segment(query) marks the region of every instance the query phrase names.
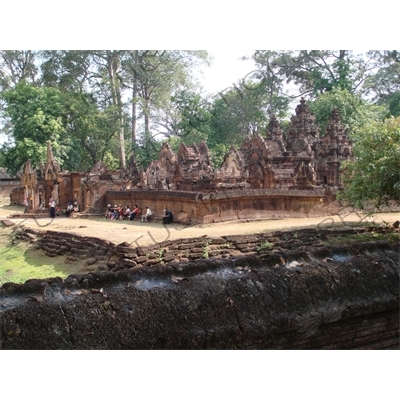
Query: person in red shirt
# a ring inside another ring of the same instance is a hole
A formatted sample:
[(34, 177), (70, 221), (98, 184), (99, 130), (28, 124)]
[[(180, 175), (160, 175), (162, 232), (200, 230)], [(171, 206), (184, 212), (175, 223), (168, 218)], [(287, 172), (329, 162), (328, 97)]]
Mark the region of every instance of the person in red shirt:
[(141, 213), (141, 212), (136, 204), (135, 204), (132, 211), (130, 215), (130, 219), (131, 221), (134, 220), (135, 217), (139, 217)]

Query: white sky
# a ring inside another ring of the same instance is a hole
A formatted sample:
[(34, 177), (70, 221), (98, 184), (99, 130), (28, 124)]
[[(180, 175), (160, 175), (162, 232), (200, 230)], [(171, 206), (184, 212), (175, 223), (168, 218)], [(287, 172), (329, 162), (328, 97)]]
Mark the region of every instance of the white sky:
[(199, 73), (199, 77), (200, 81), (203, 86), (206, 93), (215, 95), (236, 83), (239, 79), (243, 79), (248, 74), (256, 69), (253, 60), (241, 60), (241, 57), (246, 56), (251, 56), (254, 50), (210, 50), (209, 54), (214, 58), (210, 67), (203, 67)]

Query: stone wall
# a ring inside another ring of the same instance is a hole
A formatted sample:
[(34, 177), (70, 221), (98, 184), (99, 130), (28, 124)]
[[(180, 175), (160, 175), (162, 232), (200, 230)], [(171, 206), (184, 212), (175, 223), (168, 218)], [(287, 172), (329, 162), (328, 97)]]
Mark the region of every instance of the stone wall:
[(310, 216), (318, 216), (333, 215), (339, 208), (334, 195), (328, 194), (322, 190), (297, 190), (241, 189), (235, 190), (231, 190), (209, 193), (157, 190), (107, 191), (106, 196), (107, 203), (112, 205), (119, 204), (131, 207), (136, 204), (144, 211), (146, 206), (150, 207), (154, 215), (161, 217), (165, 208), (169, 208), (174, 213), (174, 221), (185, 223), (204, 223), (219, 222), (242, 219), (270, 219), (296, 217), (302, 218)]
[[(326, 245), (333, 232), (328, 230), (303, 230), (294, 232), (285, 232), (217, 238), (200, 238), (157, 244), (158, 248), (137, 249), (124, 243), (116, 247), (87, 237), (86, 246), (91, 245), (100, 257), (109, 252), (116, 260), (130, 259), (137, 264), (118, 271), (99, 271), (84, 275), (72, 275), (65, 279), (31, 280), (22, 285), (8, 283), (0, 287), (0, 349), (386, 349), (399, 349), (399, 243), (385, 241), (353, 242), (346, 245)], [(175, 252), (188, 252), (188, 261), (166, 262), (166, 255)], [(335, 235), (357, 235), (367, 230), (343, 229)], [(65, 236), (59, 236), (59, 246), (69, 247)], [(164, 262), (148, 263), (156, 258), (164, 257)], [(214, 259), (203, 258), (206, 250), (209, 257), (215, 250)], [(76, 236), (75, 248), (84, 241)], [(145, 253), (146, 262), (140, 263), (139, 258)], [(82, 248), (81, 256), (89, 248)]]
[[(5, 179), (0, 179), (0, 198), (9, 198), (11, 202), (17, 204), (23, 204), (23, 187), (21, 182), (19, 179), (3, 178)], [(17, 189), (22, 188), (22, 202), (20, 203), (19, 202), (19, 197), (13, 201), (14, 200), (10, 197), (13, 190), (13, 189)]]

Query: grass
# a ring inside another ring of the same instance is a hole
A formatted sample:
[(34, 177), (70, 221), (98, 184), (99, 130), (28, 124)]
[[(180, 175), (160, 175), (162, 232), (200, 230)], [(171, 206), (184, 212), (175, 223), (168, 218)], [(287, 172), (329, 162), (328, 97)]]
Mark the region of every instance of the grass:
[(58, 257), (50, 258), (41, 250), (34, 250), (30, 244), (24, 242), (13, 245), (11, 247), (4, 244), (0, 245), (0, 286), (7, 282), (22, 283), (30, 279), (43, 279), (53, 277), (58, 277), (65, 278), (71, 274), (79, 272), (80, 265), (73, 265), (65, 263), (65, 257)]
[(390, 243), (395, 243), (400, 241), (400, 233), (396, 232), (385, 233), (371, 232), (364, 232), (366, 233), (344, 235), (340, 235), (332, 237), (325, 241), (324, 242), (328, 244), (348, 244), (360, 242), (375, 241), (377, 240), (382, 241), (386, 241)]

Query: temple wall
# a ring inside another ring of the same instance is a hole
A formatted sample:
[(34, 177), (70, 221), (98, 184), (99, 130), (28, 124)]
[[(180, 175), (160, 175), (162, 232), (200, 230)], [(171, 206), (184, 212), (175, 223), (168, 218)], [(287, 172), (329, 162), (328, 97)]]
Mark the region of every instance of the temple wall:
[[(6, 178), (4, 179), (0, 179), (0, 198), (10, 198), (11, 203), (13, 203), (13, 201), (10, 197), (13, 190), (14, 189), (22, 187), (22, 182), (18, 179), (10, 179)], [(19, 202), (19, 198), (15, 201)], [(22, 199), (22, 203), (20, 204), (23, 204), (23, 196)]]
[[(354, 242), (346, 246), (315, 244), (316, 237), (329, 238), (332, 233), (315, 230), (308, 231), (291, 232), (215, 238), (201, 245), (211, 247), (211, 242), (223, 243), (225, 250), (254, 248), (255, 243), (272, 243), (274, 252), (252, 253), (221, 259), (200, 259), (201, 248), (197, 258), (186, 261), (150, 265), (150, 249), (143, 249), (143, 255), (139, 255), (139, 249), (130, 246), (114, 247), (93, 238), (91, 248), (103, 254), (113, 249), (127, 257), (148, 259), (143, 266), (133, 262), (120, 272), (106, 271), (43, 280), (33, 279), (23, 284), (6, 283), (0, 287), (0, 349), (271, 349), (399, 349), (399, 244), (384, 241)], [(175, 246), (191, 252), (196, 244), (182, 241)], [(344, 235), (351, 233), (347, 228), (337, 234)], [(81, 244), (78, 236), (73, 248)], [(164, 242), (170, 247), (176, 243)]]
[(144, 211), (146, 206), (150, 207), (154, 215), (162, 217), (164, 208), (168, 208), (173, 212), (175, 221), (185, 223), (202, 223), (221, 222), (242, 219), (268, 219), (333, 215), (336, 205), (335, 196), (326, 196), (323, 191), (299, 190), (245, 189), (241, 190), (235, 190), (219, 191), (211, 193), (153, 190), (110, 191), (105, 194), (107, 202), (112, 205), (119, 204), (131, 207), (136, 204)]

